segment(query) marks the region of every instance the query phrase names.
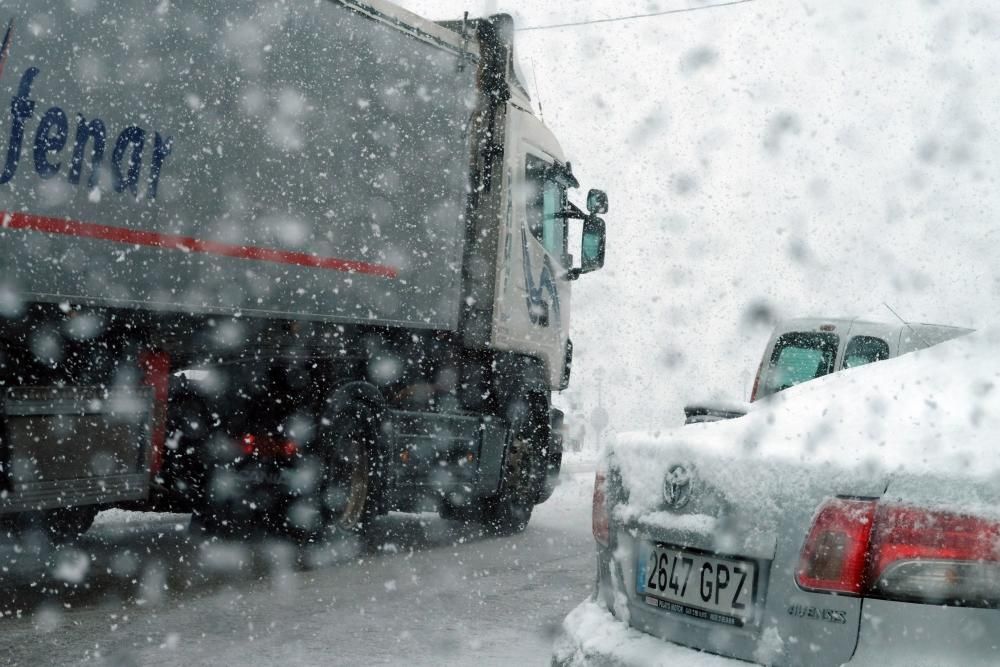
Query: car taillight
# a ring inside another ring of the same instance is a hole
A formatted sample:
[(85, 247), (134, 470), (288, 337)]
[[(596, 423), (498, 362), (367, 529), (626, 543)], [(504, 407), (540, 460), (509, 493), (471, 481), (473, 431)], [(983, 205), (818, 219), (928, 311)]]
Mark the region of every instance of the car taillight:
[(867, 555), (876, 505), (875, 500), (865, 500), (834, 498), (825, 503), (815, 517), (812, 527), (802, 549), (796, 581), (803, 589), (854, 595), (860, 595), (863, 590)]
[(599, 471), (595, 475), (595, 481), (593, 494), (592, 517), (592, 530), (595, 540), (603, 546), (608, 546), (610, 541), (610, 519), (607, 504), (607, 481), (605, 472)]
[(796, 581), (801, 588), (814, 591), (925, 603), (973, 606), (996, 606), (1000, 601), (1000, 523), (973, 516), (876, 501), (836, 498), (828, 501), (821, 507), (803, 546)]
[(893, 504), (879, 505), (872, 537), (868, 579), (869, 593), (874, 596), (942, 604), (958, 604), (974, 606), (993, 606), (1000, 600), (1000, 524), (979, 517)]

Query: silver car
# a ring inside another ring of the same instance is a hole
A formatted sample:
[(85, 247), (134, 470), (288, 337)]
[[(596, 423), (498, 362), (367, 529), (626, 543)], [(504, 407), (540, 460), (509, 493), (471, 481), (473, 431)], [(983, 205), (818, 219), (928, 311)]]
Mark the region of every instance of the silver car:
[(1000, 665), (1000, 447), (1000, 349), (996, 333), (981, 332), (903, 357), (838, 373), (791, 388), (757, 403), (745, 418), (686, 427), (668, 435), (627, 434), (610, 448), (595, 481), (592, 529), (597, 543), (596, 593), (567, 616), (555, 648), (554, 664), (729, 665), (745, 661), (768, 665), (928, 665)]

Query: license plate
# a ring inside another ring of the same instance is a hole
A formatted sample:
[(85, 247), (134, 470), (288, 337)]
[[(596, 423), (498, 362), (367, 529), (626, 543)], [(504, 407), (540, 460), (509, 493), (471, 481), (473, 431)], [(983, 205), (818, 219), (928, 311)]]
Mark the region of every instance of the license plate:
[(662, 544), (644, 544), (639, 549), (636, 571), (636, 590), (639, 597), (648, 605), (702, 619), (734, 626), (742, 626), (753, 620), (757, 578), (757, 567), (753, 561), (696, 552)]

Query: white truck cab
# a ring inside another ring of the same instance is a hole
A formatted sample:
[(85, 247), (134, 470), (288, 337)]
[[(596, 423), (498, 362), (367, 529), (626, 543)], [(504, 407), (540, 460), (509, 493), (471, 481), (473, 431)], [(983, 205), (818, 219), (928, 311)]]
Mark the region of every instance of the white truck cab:
[[(451, 518), (476, 520), (502, 533), (524, 529), (534, 505), (547, 499), (559, 477), (562, 415), (550, 399), (570, 381), (570, 291), (574, 280), (603, 266), (607, 196), (592, 189), (583, 212), (567, 195), (579, 185), (553, 133), (535, 115), (515, 65), (513, 19), (506, 15), (434, 23), (385, 0), (339, 0), (281, 5), (233, 0), (186, 4), (152, 16), (144, 0), (124, 0), (80, 13), (61, 0), (7, 0), (0, 4), (0, 100), (6, 100), (0, 180), (0, 290), (11, 294), (16, 307), (0, 307), (0, 520), (59, 537), (82, 532), (99, 509), (119, 505), (158, 511), (191, 511), (204, 530), (265, 529), (311, 537), (328, 530), (356, 530), (378, 513), (434, 509)], [(269, 49), (238, 49), (232, 31), (242, 25), (261, 27)], [(107, 64), (99, 78), (66, 76), (91, 54)], [(35, 16), (45, 16), (46, 31), (29, 29)], [(197, 63), (196, 75), (175, 63)]]

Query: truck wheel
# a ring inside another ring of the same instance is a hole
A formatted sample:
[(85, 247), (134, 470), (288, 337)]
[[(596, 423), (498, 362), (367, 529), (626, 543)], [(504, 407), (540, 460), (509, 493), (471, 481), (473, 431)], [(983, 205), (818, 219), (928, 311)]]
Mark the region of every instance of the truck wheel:
[(509, 535), (523, 531), (529, 522), (534, 506), (534, 500), (537, 494), (534, 467), (537, 458), (531, 454), (530, 441), (516, 435), (508, 448), (501, 490), (498, 494), (481, 502), (479, 520), (489, 531), (499, 535)]
[(550, 410), (548, 444), (544, 458), (544, 472), (540, 481), (538, 497), (535, 504), (541, 504), (550, 498), (559, 483), (564, 442), (563, 431), (563, 424), (564, 416), (562, 411), (554, 408)]
[(547, 401), (542, 397), (529, 398), (527, 414), (512, 427), (512, 439), (505, 457), (500, 493), (482, 501), (480, 508), (480, 521), (493, 532), (500, 535), (508, 535), (523, 531), (529, 522), (536, 501), (540, 495), (546, 476), (546, 461), (543, 453), (547, 448), (549, 437)]
[(60, 508), (44, 512), (42, 519), (42, 525), (47, 535), (53, 542), (60, 543), (72, 541), (83, 535), (92, 525), (99, 511), (98, 506), (82, 506), (78, 507)]
[(319, 511), (322, 522), (321, 528), (350, 533), (360, 533), (375, 512), (376, 486), (376, 449), (379, 419), (376, 410), (367, 404), (354, 403), (340, 413), (320, 435), (322, 446), (320, 467), (322, 472), (318, 499)]
[(213, 431), (213, 416), (205, 401), (188, 388), (186, 382), (172, 382), (166, 429), (167, 446), (165, 450), (160, 476), (164, 479), (164, 502), (168, 511), (183, 512), (191, 511), (203, 507), (210, 469), (206, 464), (205, 451)]

